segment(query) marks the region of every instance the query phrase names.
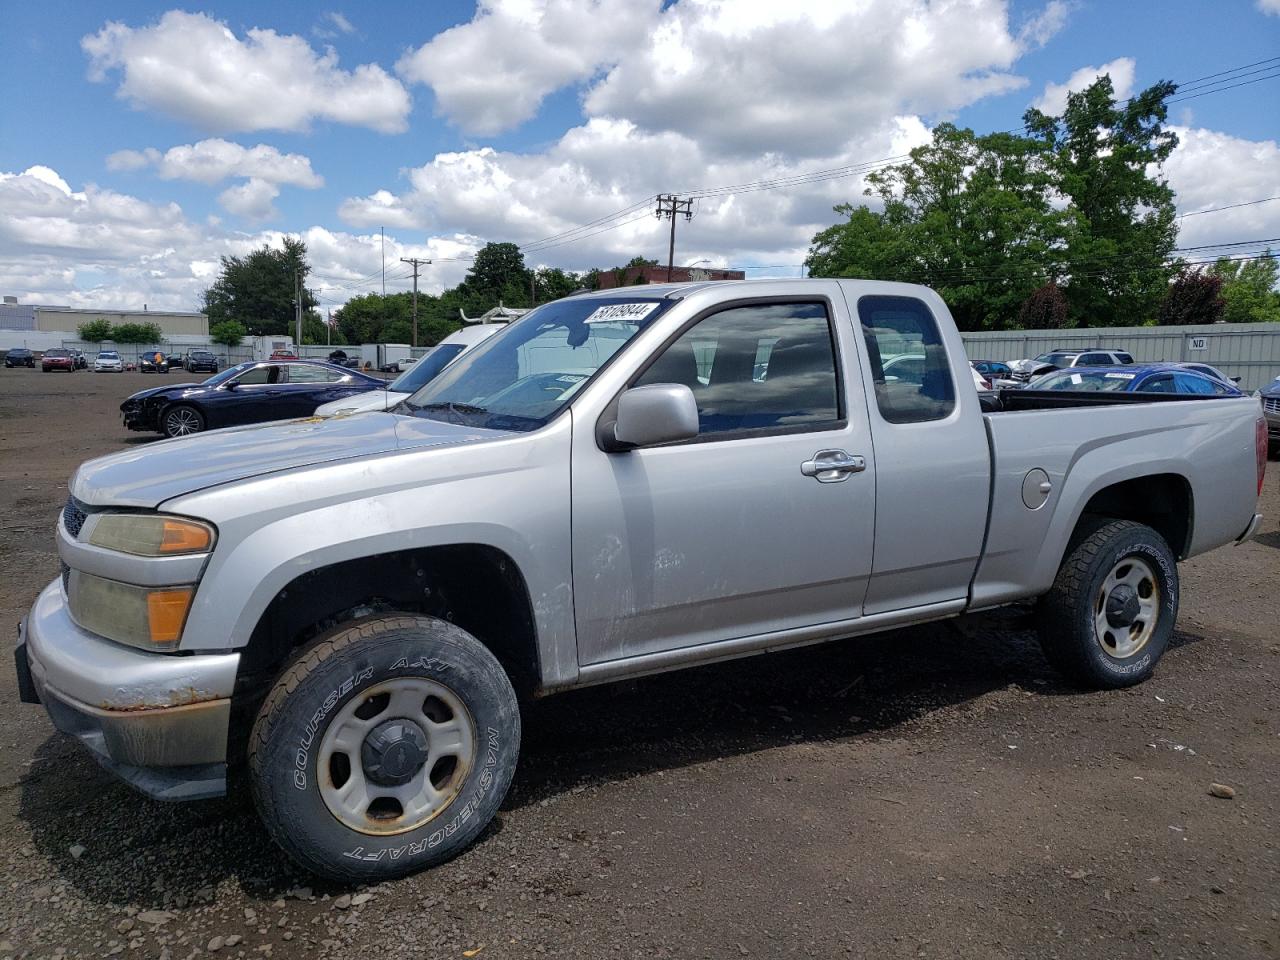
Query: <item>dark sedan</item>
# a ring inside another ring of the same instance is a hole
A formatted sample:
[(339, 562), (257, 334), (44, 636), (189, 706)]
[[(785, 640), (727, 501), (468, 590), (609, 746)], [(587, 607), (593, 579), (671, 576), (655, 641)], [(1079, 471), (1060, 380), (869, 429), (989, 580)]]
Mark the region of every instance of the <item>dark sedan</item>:
[(76, 360), (73, 352), (67, 349), (57, 348), (45, 351), (41, 360), (41, 371), (48, 372), (59, 370), (64, 370), (68, 372), (74, 372), (77, 368)]
[(1261, 399), (1267, 426), (1270, 446), (1271, 455), (1280, 454), (1280, 377), (1276, 377), (1273, 381), (1259, 391), (1258, 395)]
[(143, 353), (139, 359), (139, 370), (143, 373), (168, 373), (172, 367), (178, 365), (178, 358), (168, 356), (159, 351)]
[(218, 373), (218, 359), (212, 352), (204, 350), (193, 350), (188, 352), (182, 364), (186, 372), (203, 372)]
[(320, 361), (252, 361), (234, 366), (200, 383), (161, 386), (131, 395), (121, 406), (125, 426), (131, 430), (158, 432), (173, 438), (222, 427), (309, 416), (322, 404), (386, 386), (382, 380)]
[(22, 366), (34, 368), (35, 364), (35, 359), (34, 354), (30, 349), (18, 347), (8, 350), (5, 356), (4, 365), (6, 368), (10, 368)]

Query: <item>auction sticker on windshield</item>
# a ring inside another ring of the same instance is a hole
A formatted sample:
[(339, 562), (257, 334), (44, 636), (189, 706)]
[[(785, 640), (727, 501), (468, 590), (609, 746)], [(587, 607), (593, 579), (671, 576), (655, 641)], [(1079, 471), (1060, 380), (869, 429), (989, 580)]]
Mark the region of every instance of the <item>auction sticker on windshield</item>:
[(1116, 379), (1131, 380), (1135, 378), (1137, 374), (1131, 373), (1107, 373), (1103, 375), (1105, 379)]
[(660, 306), (658, 302), (643, 302), (639, 303), (610, 304), (599, 307), (583, 321), (588, 324), (616, 321), (636, 322), (647, 316)]

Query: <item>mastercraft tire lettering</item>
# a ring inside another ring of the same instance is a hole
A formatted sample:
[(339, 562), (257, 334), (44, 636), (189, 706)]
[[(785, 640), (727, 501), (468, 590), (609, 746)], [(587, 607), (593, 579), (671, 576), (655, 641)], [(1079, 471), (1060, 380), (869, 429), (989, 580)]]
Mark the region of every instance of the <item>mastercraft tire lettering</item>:
[(318, 874), (345, 882), (389, 879), (442, 862), (467, 847), (493, 818), (511, 782), (519, 750), (520, 720), (516, 696), (501, 665), (477, 639), (450, 623), (425, 617), (394, 616), (352, 624), (306, 648), (283, 672), (259, 713), (250, 742), (250, 775), (256, 804), (270, 834), (296, 861)]

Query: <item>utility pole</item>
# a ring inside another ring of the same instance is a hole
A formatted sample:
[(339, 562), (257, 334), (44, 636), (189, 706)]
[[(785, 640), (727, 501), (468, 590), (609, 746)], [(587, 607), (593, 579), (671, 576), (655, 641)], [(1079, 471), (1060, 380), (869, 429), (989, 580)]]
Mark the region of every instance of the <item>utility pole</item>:
[(381, 294), (385, 299), (385, 228), (380, 226), (381, 242)]
[(667, 281), (671, 283), (674, 257), (676, 217), (681, 213), (687, 222), (692, 219), (692, 198), (682, 199), (675, 195), (658, 195), (655, 215), (660, 219), (665, 217), (671, 220), (668, 266), (667, 267)]
[(300, 276), (295, 268), (294, 274), (296, 327), (296, 349), (301, 350), (303, 335), (302, 302), (301, 283)]
[(326, 346), (331, 346), (332, 318), (332, 313), (331, 308), (327, 308), (326, 337)]
[(411, 264), (413, 268), (413, 322), (412, 347), (416, 348), (418, 344), (418, 283), (419, 267), (433, 263), (431, 259), (407, 258), (400, 258), (401, 262)]

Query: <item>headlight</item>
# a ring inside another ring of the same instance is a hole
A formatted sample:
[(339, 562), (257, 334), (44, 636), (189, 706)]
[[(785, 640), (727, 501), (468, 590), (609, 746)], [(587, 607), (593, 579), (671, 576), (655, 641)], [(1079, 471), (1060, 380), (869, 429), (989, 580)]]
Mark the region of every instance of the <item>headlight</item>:
[(203, 522), (176, 517), (151, 514), (104, 514), (99, 518), (90, 535), (89, 542), (95, 546), (140, 556), (157, 557), (206, 552), (212, 548), (215, 537), (214, 528)]
[(195, 589), (192, 585), (152, 588), (130, 585), (73, 570), (68, 594), (73, 619), (87, 630), (116, 641), (138, 647), (160, 651), (176, 650)]

